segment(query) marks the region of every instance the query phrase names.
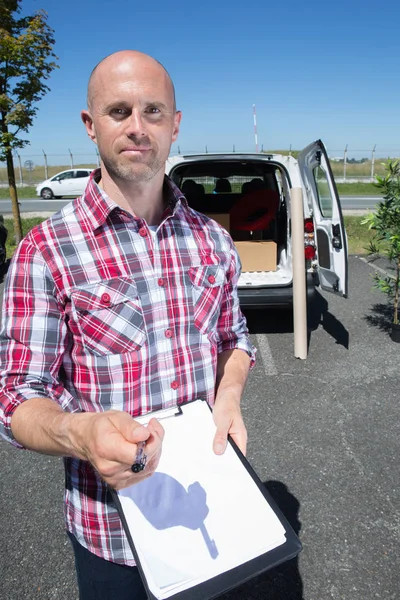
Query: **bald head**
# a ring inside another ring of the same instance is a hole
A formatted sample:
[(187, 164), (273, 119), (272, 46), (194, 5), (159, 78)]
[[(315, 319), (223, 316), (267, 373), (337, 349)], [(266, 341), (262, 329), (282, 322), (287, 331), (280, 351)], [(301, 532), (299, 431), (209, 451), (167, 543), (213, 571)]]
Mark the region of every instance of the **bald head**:
[(102, 177), (114, 182), (122, 182), (127, 185), (158, 185), (162, 190), (165, 164), (172, 144), (178, 137), (181, 118), (181, 113), (175, 109), (174, 87), (168, 73), (160, 63), (148, 55), (134, 51), (120, 51), (105, 58), (96, 66), (91, 75), (88, 87), (88, 110), (81, 111), (81, 117), (89, 137), (97, 145), (101, 160)]
[(88, 84), (87, 95), (87, 103), (89, 111), (91, 111), (94, 99), (99, 92), (109, 76), (113, 73), (120, 74), (126, 73), (126, 75), (132, 74), (134, 69), (136, 72), (152, 70), (157, 75), (166, 80), (166, 84), (170, 89), (173, 102), (173, 107), (174, 113), (176, 109), (175, 88), (169, 73), (161, 63), (149, 55), (137, 51), (129, 50), (124, 50), (109, 55), (100, 61), (94, 68), (91, 73)]

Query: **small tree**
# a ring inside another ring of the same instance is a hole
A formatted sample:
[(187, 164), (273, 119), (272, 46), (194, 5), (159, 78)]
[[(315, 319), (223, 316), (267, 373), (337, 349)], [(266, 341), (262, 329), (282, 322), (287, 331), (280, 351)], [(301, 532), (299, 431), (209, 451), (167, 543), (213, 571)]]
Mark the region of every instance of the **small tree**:
[(22, 232), (13, 160), (12, 150), (25, 147), (29, 142), (19, 137), (20, 132), (27, 132), (32, 124), (38, 109), (35, 105), (49, 89), (45, 82), (57, 65), (52, 59), (58, 59), (53, 52), (54, 38), (53, 31), (47, 24), (47, 15), (42, 9), (29, 16), (19, 17), (21, 10), (21, 0), (0, 0), (0, 160), (6, 162), (13, 216), (16, 242), (21, 242)]
[(376, 272), (374, 278), (375, 286), (387, 295), (393, 307), (393, 325), (398, 325), (400, 274), (400, 159), (395, 160), (388, 160), (384, 165), (386, 173), (383, 177), (376, 175), (374, 186), (383, 193), (383, 200), (377, 204), (376, 211), (368, 215), (364, 221), (375, 234), (368, 249), (369, 254), (377, 254), (385, 256), (394, 268), (394, 277), (382, 277)]

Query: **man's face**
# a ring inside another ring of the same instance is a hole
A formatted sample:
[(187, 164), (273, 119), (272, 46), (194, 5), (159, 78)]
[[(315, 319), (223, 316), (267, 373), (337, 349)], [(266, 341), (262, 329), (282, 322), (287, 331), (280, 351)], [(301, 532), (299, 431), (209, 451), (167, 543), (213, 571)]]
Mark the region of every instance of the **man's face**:
[(100, 65), (94, 75), (89, 89), (90, 97), (89, 111), (82, 111), (82, 117), (89, 135), (97, 144), (101, 159), (110, 176), (120, 180), (138, 183), (149, 181), (162, 169), (162, 174), (169, 154), (171, 143), (177, 139), (181, 114), (175, 111), (173, 90), (169, 79), (162, 67), (152, 60), (126, 59), (110, 60)]

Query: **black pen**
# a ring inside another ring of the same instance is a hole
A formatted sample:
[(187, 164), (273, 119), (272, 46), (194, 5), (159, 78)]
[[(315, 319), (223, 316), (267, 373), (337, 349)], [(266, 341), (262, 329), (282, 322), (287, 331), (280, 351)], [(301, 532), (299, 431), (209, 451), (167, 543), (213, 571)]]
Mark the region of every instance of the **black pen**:
[(144, 470), (145, 466), (146, 466), (147, 456), (144, 452), (146, 443), (147, 442), (143, 441), (137, 443), (137, 451), (134, 463), (131, 467), (132, 472), (134, 473), (138, 473)]

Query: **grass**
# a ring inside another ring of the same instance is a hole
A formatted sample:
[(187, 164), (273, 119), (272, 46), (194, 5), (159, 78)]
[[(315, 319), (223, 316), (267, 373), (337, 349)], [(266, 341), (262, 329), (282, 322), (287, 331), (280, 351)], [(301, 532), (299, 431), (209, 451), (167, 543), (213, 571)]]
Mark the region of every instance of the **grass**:
[[(344, 219), (348, 240), (348, 250), (349, 254), (354, 254), (361, 255), (367, 253), (366, 248), (367, 248), (372, 237), (372, 232), (368, 230), (367, 225), (362, 225), (362, 220), (366, 217), (362, 216), (345, 216)], [(5, 219), (5, 224), (8, 230), (8, 238), (6, 246), (8, 259), (12, 256), (16, 248), (16, 245), (14, 241), (14, 228), (12, 219)], [(22, 218), (22, 224), (23, 234), (26, 235), (31, 228), (45, 220), (44, 218), (38, 217), (33, 217), (31, 218)]]
[[(28, 186), (24, 187), (19, 187), (17, 190), (19, 200), (20, 199), (28, 198), (32, 198), (36, 197), (36, 188), (33, 186)], [(9, 189), (8, 187), (1, 187), (0, 190), (0, 199), (8, 199), (10, 198)]]
[(337, 183), (336, 186), (338, 190), (339, 196), (367, 196), (377, 197), (381, 195), (374, 185), (371, 183), (353, 182), (355, 183)]
[(348, 254), (364, 255), (368, 253), (366, 249), (369, 245), (369, 243), (373, 236), (373, 232), (368, 229), (367, 225), (363, 225), (362, 222), (365, 218), (365, 216), (355, 216), (345, 215), (344, 220), (348, 241)]
[[(372, 164), (371, 159), (367, 161), (363, 163), (350, 164), (348, 162), (346, 165), (346, 176), (359, 177), (371, 177)], [(339, 177), (343, 177), (344, 173), (344, 162), (330, 161), (333, 174)], [(385, 171), (384, 167), (381, 163), (388, 159), (376, 158), (374, 164), (374, 175), (383, 175)]]
[[(6, 245), (7, 258), (11, 258), (16, 248), (16, 245), (14, 239), (14, 224), (13, 219), (5, 219), (4, 222), (6, 227), (8, 231), (8, 236), (7, 240)], [(21, 221), (23, 234), (24, 236), (36, 225), (46, 220), (42, 217), (32, 217), (30, 218), (22, 218)]]

